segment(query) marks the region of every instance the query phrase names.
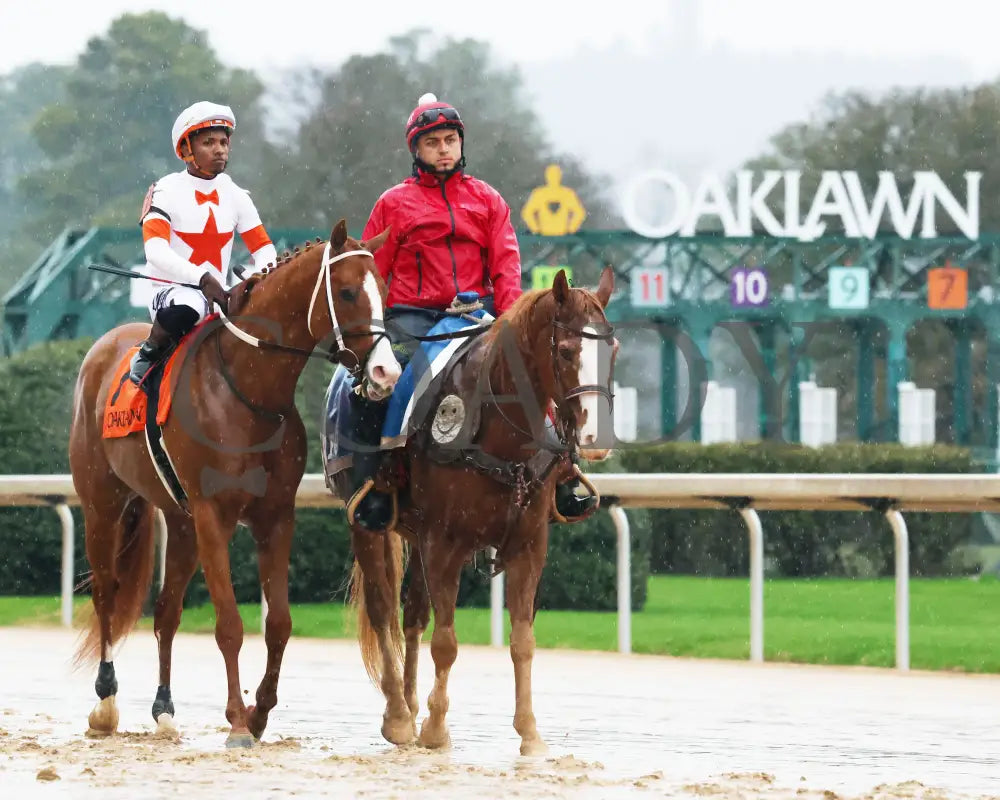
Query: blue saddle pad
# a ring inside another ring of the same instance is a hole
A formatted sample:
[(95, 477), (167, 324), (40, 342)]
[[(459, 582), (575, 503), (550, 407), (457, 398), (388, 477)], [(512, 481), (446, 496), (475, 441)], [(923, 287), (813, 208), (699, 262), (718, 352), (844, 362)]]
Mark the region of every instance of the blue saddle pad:
[[(404, 445), (407, 437), (406, 427), (413, 404), (426, 384), (446, 366), (454, 352), (467, 340), (465, 337), (420, 343), (424, 358), (414, 357), (405, 367), (388, 402), (387, 414), (382, 431), (382, 449), (390, 449)], [(331, 475), (349, 466), (351, 452), (340, 433), (350, 431), (350, 415), (349, 394), (353, 386), (353, 381), (349, 373), (342, 365), (336, 369), (327, 391), (323, 436), (323, 450), (327, 473)], [(443, 318), (428, 331), (429, 335), (455, 332), (477, 326), (466, 318), (451, 315)], [(480, 310), (464, 316), (481, 320), (491, 318), (485, 311)]]

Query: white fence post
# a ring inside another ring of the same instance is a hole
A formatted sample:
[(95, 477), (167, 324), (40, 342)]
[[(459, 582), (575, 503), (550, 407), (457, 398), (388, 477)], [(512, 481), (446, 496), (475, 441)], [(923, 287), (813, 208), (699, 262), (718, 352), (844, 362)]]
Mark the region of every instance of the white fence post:
[(764, 662), (764, 627), (763, 594), (764, 575), (763, 562), (763, 533), (760, 519), (755, 509), (748, 507), (740, 509), (740, 513), (747, 527), (749, 535), (750, 623), (750, 661)]
[(614, 504), (609, 507), (609, 513), (614, 523), (617, 534), (617, 595), (618, 615), (617, 619), (618, 649), (620, 653), (631, 653), (631, 612), (631, 559), (630, 528), (628, 518), (625, 511), (621, 506)]
[[(505, 643), (503, 614), (504, 610), (504, 573), (502, 572), (493, 577), (490, 582), (490, 604), (491, 608), (490, 625), (491, 635), (490, 642), (493, 647), (502, 647)], [(496, 559), (496, 548), (489, 547), (490, 559)]]
[(898, 510), (889, 508), (885, 513), (893, 531), (895, 543), (895, 605), (896, 627), (896, 668), (904, 672), (910, 670), (909, 625), (909, 571), (908, 530), (902, 514)]
[(64, 502), (56, 505), (55, 509), (60, 520), (62, 528), (61, 598), (61, 621), (64, 627), (72, 627), (73, 609), (74, 548), (74, 526), (72, 513), (68, 505)]

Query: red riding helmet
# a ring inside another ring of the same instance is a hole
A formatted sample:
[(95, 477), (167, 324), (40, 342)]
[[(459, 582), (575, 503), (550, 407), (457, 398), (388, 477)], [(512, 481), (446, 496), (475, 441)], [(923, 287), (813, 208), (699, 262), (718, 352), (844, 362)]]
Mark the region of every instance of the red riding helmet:
[(464, 140), (464, 125), (457, 110), (449, 104), (438, 101), (435, 95), (430, 92), (421, 96), (416, 107), (411, 113), (407, 121), (405, 133), (408, 147), (411, 153), (415, 151), (417, 137), (431, 130), (442, 128), (454, 128)]

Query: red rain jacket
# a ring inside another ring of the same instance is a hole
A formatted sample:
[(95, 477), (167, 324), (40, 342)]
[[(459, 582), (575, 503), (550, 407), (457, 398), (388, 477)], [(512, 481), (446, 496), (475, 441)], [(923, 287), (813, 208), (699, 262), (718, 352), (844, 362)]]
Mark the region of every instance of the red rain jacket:
[(521, 293), (521, 270), (518, 243), (510, 219), (510, 209), (498, 192), (486, 182), (459, 172), (442, 182), (435, 176), (421, 171), (418, 177), (412, 177), (384, 192), (375, 205), (363, 233), (363, 239), (370, 239), (391, 225), (390, 236), (374, 255), (380, 274), (389, 284), (388, 307), (400, 304), (443, 309), (449, 305), (458, 292), (474, 291), (482, 295), (493, 294), (497, 313), (505, 312)]

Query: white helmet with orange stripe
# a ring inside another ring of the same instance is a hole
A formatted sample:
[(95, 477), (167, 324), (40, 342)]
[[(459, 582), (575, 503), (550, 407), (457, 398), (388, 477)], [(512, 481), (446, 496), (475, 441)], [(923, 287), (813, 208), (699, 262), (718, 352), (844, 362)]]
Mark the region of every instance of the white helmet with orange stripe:
[[(208, 101), (199, 101), (188, 107), (177, 116), (172, 128), (172, 142), (174, 150), (178, 157), (185, 161), (190, 161), (192, 157), (183, 155), (180, 149), (182, 142), (186, 141), (190, 134), (203, 129), (220, 127), (225, 128), (231, 133), (235, 130), (235, 115), (230, 107)], [(192, 152), (188, 141), (188, 153)]]

